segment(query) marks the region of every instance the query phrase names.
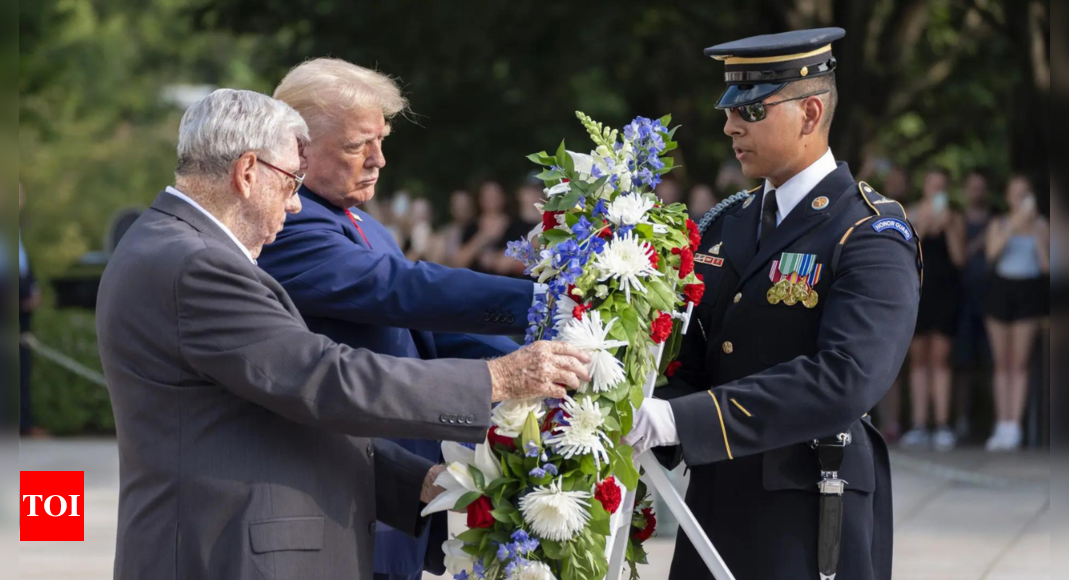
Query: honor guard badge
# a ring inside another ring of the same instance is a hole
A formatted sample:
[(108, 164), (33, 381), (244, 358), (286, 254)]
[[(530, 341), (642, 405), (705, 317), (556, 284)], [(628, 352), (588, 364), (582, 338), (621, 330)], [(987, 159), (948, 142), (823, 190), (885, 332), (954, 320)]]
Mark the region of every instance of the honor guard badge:
[(715, 256), (719, 256), (721, 252), (723, 244), (723, 242), (720, 242), (711, 248), (711, 254)]
[(773, 305), (784, 304), (790, 306), (800, 303), (810, 309), (815, 308), (819, 302), (819, 297), (815, 289), (821, 278), (823, 266), (817, 262), (817, 255), (784, 253), (779, 260), (773, 262), (770, 272), (770, 279), (773, 284), (767, 295), (768, 302)]
[(705, 264), (719, 268), (724, 265), (724, 259), (704, 254), (699, 253), (694, 256), (695, 263), (700, 264)]

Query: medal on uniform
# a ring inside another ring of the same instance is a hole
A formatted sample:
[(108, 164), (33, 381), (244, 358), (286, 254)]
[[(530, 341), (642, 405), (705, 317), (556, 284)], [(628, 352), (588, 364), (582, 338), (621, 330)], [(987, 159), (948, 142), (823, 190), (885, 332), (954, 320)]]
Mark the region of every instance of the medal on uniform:
[(770, 272), (770, 280), (774, 283), (767, 296), (768, 302), (773, 305), (784, 304), (788, 306), (793, 306), (799, 303), (810, 309), (815, 308), (819, 303), (819, 296), (815, 289), (821, 278), (823, 266), (817, 262), (817, 255), (784, 253), (779, 260), (773, 262)]

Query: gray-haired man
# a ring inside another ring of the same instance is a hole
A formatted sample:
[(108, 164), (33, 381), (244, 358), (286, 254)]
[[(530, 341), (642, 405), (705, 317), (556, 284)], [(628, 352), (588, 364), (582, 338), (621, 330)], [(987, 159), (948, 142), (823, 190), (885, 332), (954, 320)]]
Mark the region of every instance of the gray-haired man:
[(585, 355), (559, 345), (540, 344), (492, 362), (403, 360), (342, 346), (309, 332), (284, 290), (254, 263), (262, 248), (280, 231), (286, 213), (300, 211), (301, 148), (307, 141), (307, 126), (289, 106), (257, 93), (221, 89), (190, 108), (181, 122), (175, 187), (163, 192), (123, 239), (102, 279), (98, 309), (98, 341), (114, 407), (120, 448), (121, 481), (116, 579), (248, 580), (265, 578), (370, 579), (376, 517), (413, 535), (421, 531), (420, 503), (435, 497), (436, 467), (388, 443), (370, 441), (364, 437), (417, 437), (482, 442), (488, 427), (491, 401), (536, 396), (560, 396), (586, 379)]

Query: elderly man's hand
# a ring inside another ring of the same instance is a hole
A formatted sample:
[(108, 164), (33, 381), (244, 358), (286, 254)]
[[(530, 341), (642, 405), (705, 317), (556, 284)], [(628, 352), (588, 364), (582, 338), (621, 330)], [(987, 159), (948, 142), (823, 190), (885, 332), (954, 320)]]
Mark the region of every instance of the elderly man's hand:
[(436, 465), (430, 469), (425, 477), (422, 487), (420, 501), (425, 504), (429, 504), (434, 501), (437, 497), (447, 490), (434, 484), (438, 478), (448, 467), (444, 465)]
[(583, 383), (591, 381), (587, 366), (591, 360), (589, 355), (564, 343), (542, 341), (495, 360), (489, 362), (493, 386), (493, 402), (533, 398), (563, 398), (568, 390), (577, 390)]

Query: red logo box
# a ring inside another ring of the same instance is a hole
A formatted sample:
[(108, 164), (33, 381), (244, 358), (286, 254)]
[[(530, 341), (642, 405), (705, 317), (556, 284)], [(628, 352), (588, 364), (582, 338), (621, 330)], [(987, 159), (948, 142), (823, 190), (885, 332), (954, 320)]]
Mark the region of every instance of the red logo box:
[(85, 513), (84, 472), (20, 472), (20, 541), (84, 541)]

